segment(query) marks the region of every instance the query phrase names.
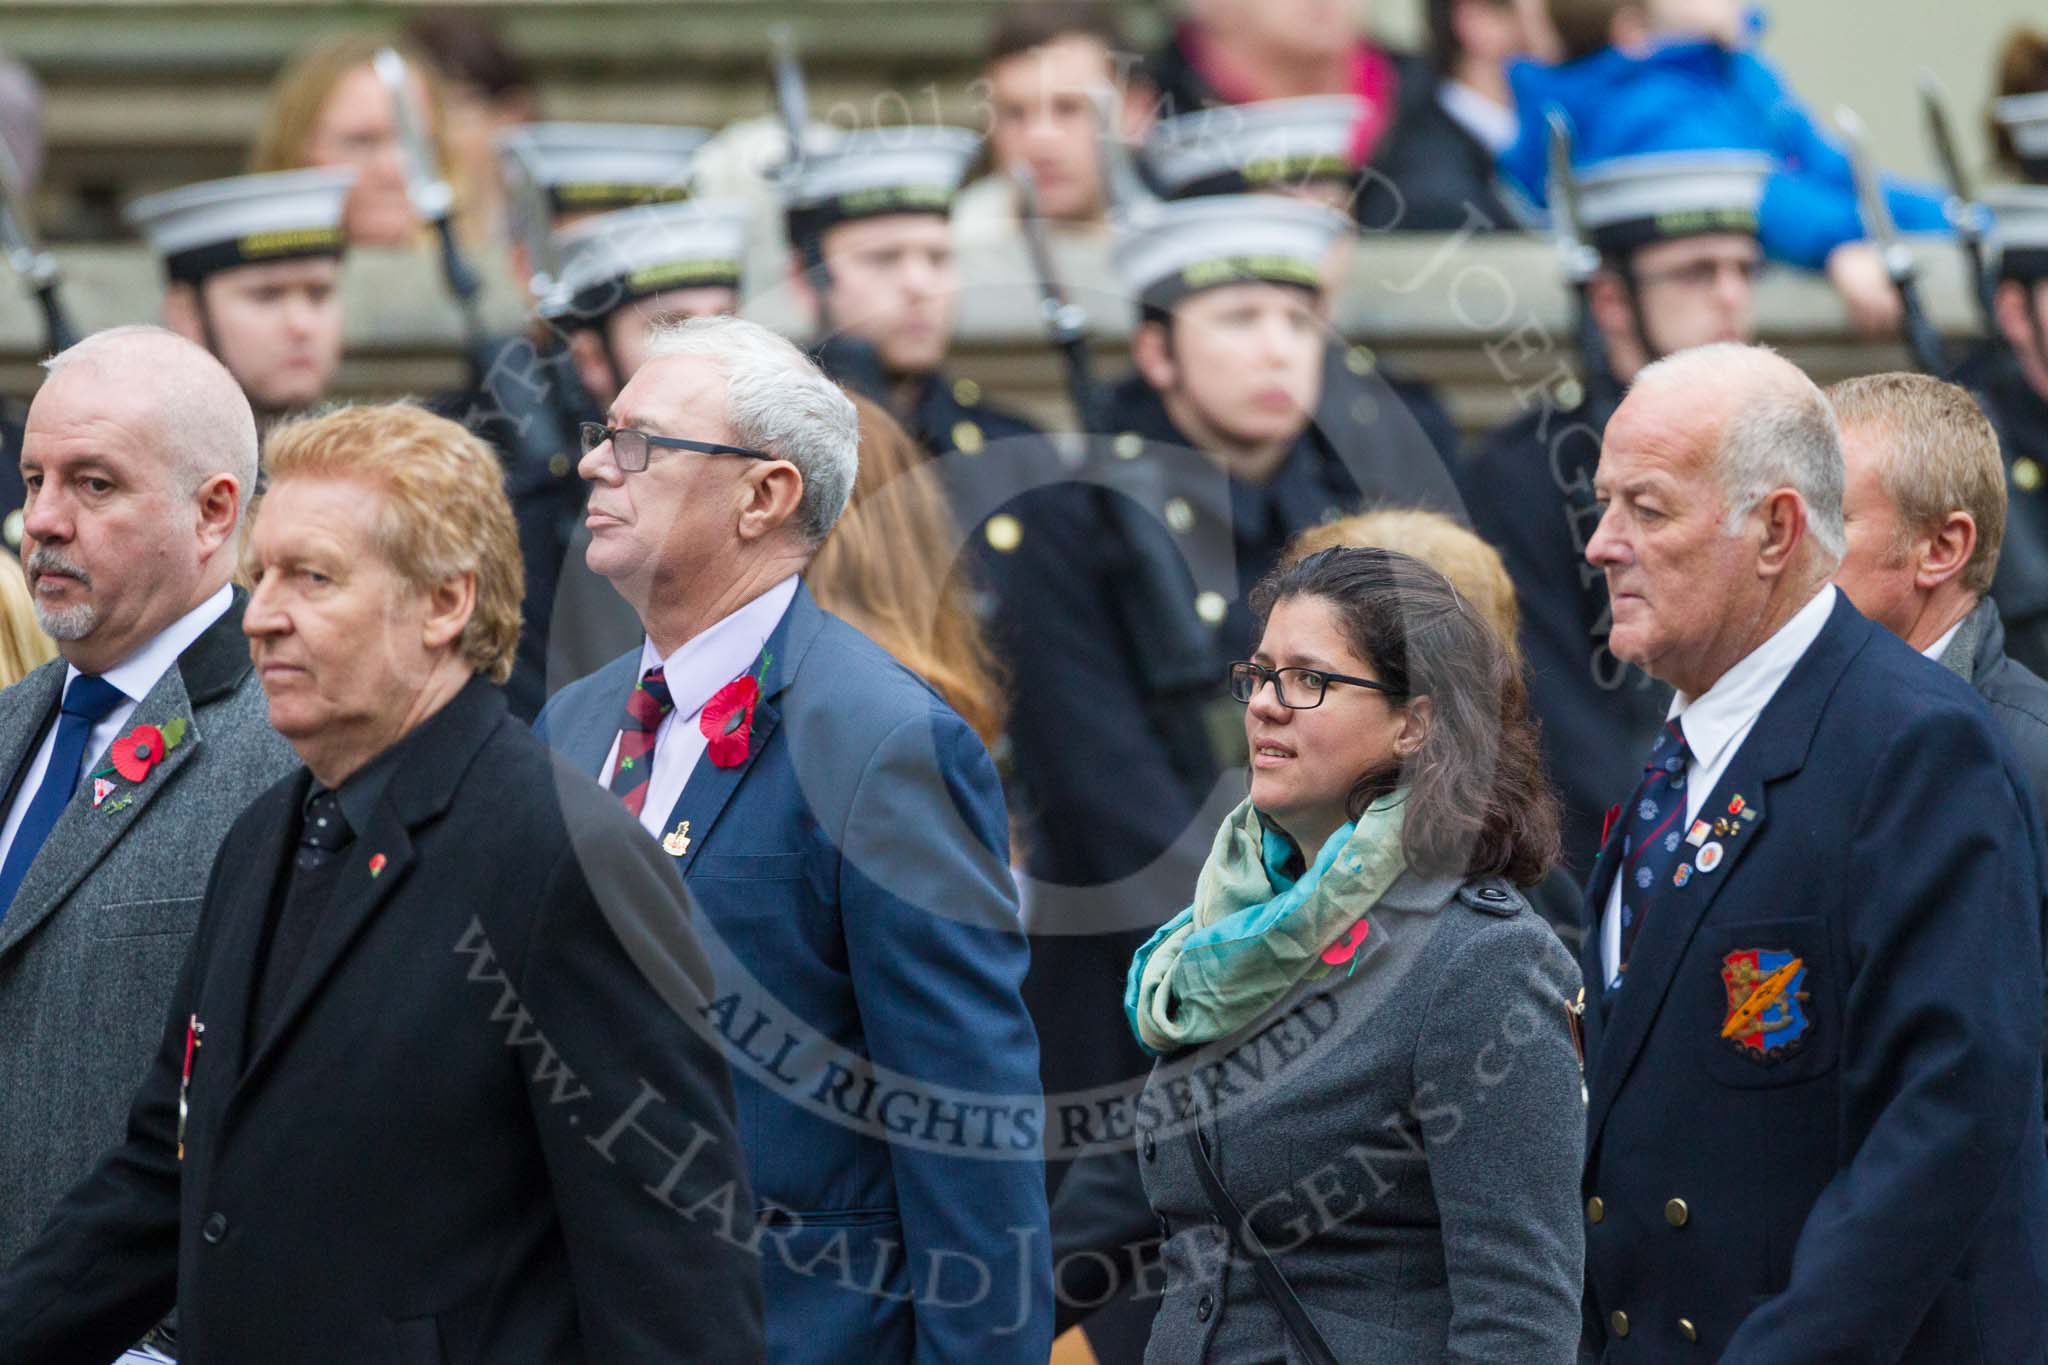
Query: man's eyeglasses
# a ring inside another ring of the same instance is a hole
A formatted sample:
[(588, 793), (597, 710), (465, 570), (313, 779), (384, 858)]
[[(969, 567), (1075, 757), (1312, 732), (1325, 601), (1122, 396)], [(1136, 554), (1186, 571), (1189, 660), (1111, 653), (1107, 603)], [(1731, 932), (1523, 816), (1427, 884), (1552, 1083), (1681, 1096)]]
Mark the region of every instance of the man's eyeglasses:
[(1265, 682), (1273, 682), (1280, 705), (1292, 709), (1313, 709), (1322, 703), (1328, 685), (1335, 683), (1365, 688), (1397, 697), (1406, 695), (1401, 690), (1377, 681), (1302, 667), (1268, 668), (1253, 662), (1237, 662), (1230, 665), (1230, 692), (1235, 701), (1248, 704)]
[(586, 455), (607, 442), (611, 443), (614, 461), (621, 472), (642, 472), (648, 468), (651, 448), (675, 449), (713, 455), (731, 455), (768, 460), (777, 458), (759, 450), (715, 443), (653, 435), (631, 428), (612, 428), (596, 422), (579, 423), (581, 451)]

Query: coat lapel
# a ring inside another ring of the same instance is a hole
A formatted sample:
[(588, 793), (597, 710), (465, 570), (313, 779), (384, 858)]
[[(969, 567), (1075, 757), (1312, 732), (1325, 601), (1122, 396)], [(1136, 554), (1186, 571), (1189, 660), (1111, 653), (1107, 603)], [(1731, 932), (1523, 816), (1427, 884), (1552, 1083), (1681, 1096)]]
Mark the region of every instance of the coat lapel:
[(636, 647), (632, 652), (612, 661), (596, 674), (591, 688), (592, 704), (550, 715), (548, 741), (575, 769), (597, 780), (619, 732), (627, 698), (638, 682), (640, 649)]
[(67, 668), (61, 659), (43, 665), (0, 694), (0, 766), (7, 775), (4, 792), (0, 792), (0, 820), (4, 817), (20, 787), (25, 773), (53, 719), (62, 691)]
[(738, 765), (722, 768), (711, 762), (707, 752), (698, 762), (663, 827), (663, 847), (675, 858), (678, 871), (686, 875), (728, 801), (759, 758), (781, 720), (777, 699), (793, 680), (804, 656), (824, 622), (824, 614), (800, 581), (793, 600), (763, 647), (771, 656), (769, 673), (754, 712), (748, 753)]
[(208, 959), (208, 980), (201, 994), (209, 1013), (202, 1016), (211, 1055), (228, 1063), (239, 1076), (255, 1050), (248, 1032), (270, 907), (283, 889), (290, 869), (297, 812), (303, 807), (312, 780), (309, 772), (301, 767), (290, 782), (263, 797), (263, 821), (251, 831), (247, 866), (253, 874), (225, 881), (228, 908), (220, 913), (220, 940)]
[[(201, 749), (205, 740), (194, 710), (234, 687), (251, 668), (240, 627), (245, 597), (238, 588), (228, 610), (194, 641), (139, 702), (122, 734), (144, 725), (183, 729), (178, 741), (138, 783), (115, 775), (107, 779), (114, 787), (101, 804), (93, 804), (94, 777), (111, 763), (108, 751), (91, 756), (86, 767), (87, 776), (59, 818), (19, 890), (14, 906), (0, 923), (0, 956), (6, 953), (69, 897)], [(61, 684), (65, 670), (58, 664), (52, 676)]]
[[(1867, 641), (1872, 628), (1840, 594), (1824, 629), (1769, 703), (1698, 814), (1701, 820), (1736, 819), (1740, 832), (1708, 841), (1720, 845), (1720, 863), (1705, 872), (1697, 867), (1701, 849), (1688, 848), (1685, 864), (1695, 869), (1683, 887), (1664, 887), (1638, 934), (1622, 986), (1616, 991), (1600, 1034), (1589, 1080), (1588, 1152), (1595, 1150), (1605, 1118), (1643, 1045), (1702, 921), (1766, 826), (1771, 784), (1801, 770), (1823, 707), (1846, 666)], [(1613, 877), (1614, 851), (1602, 853), (1610, 867), (1594, 878), (1604, 894)], [(1599, 978), (1598, 944), (1591, 949), (1594, 980)], [(1739, 810), (1755, 812), (1749, 819), (1731, 810), (1740, 796)]]
[[(333, 902), (320, 915), (292, 983), (267, 1036), (250, 1039), (249, 1058), (241, 1083), (248, 1086), (287, 1042), (297, 1021), (346, 957), (348, 949), (406, 881), (417, 858), (413, 834), (448, 810), (463, 775), (506, 712), (502, 693), (480, 680), (472, 680), (455, 698), (399, 743), (408, 746), (403, 761), (395, 768), (366, 830), (359, 833), (344, 855), (347, 862), (335, 886)], [(249, 1009), (256, 982), (252, 973), (240, 1008)], [(274, 850), (281, 861), (290, 855), (289, 847)]]

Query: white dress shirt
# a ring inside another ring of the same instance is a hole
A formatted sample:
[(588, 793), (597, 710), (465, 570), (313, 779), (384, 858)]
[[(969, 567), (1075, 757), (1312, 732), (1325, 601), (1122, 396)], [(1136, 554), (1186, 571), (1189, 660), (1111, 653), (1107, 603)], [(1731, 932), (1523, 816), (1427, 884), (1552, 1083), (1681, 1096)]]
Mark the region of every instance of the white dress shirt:
[(1922, 651), (1923, 656), (1938, 664), (1967, 619), (1967, 615), (1960, 619), (1931, 644), (1928, 648)]
[[(780, 622), (794, 598), (799, 579), (793, 574), (694, 637), (665, 659), (656, 653), (651, 638), (643, 641), (639, 675), (660, 665), (674, 705), (657, 730), (646, 799), (639, 817), (642, 826), (657, 838), (708, 744), (698, 725), (703, 706), (724, 686), (756, 668), (766, 640)], [(602, 769), (600, 782), (609, 786), (618, 758), (618, 740), (616, 736)]]
[(1471, 87), (1452, 80), (1445, 80), (1438, 86), (1438, 102), (1445, 112), (1487, 150), (1497, 157), (1514, 144), (1519, 136), (1519, 119), (1515, 110), (1501, 105)]
[[(179, 656), (227, 611), (232, 602), (232, 587), (223, 588), (167, 627), (128, 658), (100, 676), (126, 698), (88, 734), (86, 771), (94, 770), (115, 739), (120, 737), (139, 704), (176, 662)], [(45, 734), (15, 795), (0, 831), (0, 863), (4, 863), (18, 829), (42, 781), (55, 744), (57, 726), (53, 723)], [(64, 682), (65, 689), (81, 674), (75, 666), (66, 666)]]
[[(1835, 603), (1836, 589), (1830, 584), (1790, 618), (1778, 631), (1732, 667), (1697, 698), (1675, 695), (1668, 718), (1678, 720), (1691, 755), (1685, 777), (1685, 817), (1676, 828), (1689, 827), (1727, 770), (1764, 709), (1825, 626)], [(1622, 879), (1618, 874), (1611, 883), (1601, 925), (1601, 967), (1612, 990), (1619, 981)]]

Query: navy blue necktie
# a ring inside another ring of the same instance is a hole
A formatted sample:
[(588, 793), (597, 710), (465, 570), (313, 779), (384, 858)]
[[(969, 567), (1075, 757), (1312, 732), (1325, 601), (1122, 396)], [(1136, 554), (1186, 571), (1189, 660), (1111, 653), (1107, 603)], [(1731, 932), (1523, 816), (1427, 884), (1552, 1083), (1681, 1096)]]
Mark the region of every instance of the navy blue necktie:
[(92, 730), (128, 698), (98, 675), (80, 674), (66, 686), (49, 762), (0, 869), (0, 917), (4, 917), (31, 865), (79, 785), (87, 755), (87, 746)]
[(1692, 757), (1678, 720), (1667, 722), (1645, 766), (1645, 775), (1623, 816), (1625, 834), (1620, 871), (1621, 911), (1620, 965), (1625, 968), (1644, 921), (1660, 898), (1671, 890), (1686, 829), (1684, 822), (1686, 769)]

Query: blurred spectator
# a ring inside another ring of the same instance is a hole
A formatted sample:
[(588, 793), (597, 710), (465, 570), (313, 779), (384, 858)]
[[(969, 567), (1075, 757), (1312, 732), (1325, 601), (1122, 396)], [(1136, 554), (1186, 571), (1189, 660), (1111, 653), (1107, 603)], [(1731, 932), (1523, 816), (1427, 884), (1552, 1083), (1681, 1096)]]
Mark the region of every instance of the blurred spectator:
[(406, 28), (405, 38), (424, 55), (440, 78), (447, 148), (450, 159), (445, 171), (465, 209), (465, 228), (475, 242), (501, 242), (506, 224), (505, 190), (495, 145), (499, 134), (536, 118), (537, 100), (531, 67), (522, 54), (508, 46), (486, 14), (466, 9), (442, 9), (423, 13)]
[(1413, 58), (1397, 58), (1366, 38), (1367, 8), (1363, 0), (1191, 0), (1186, 17), (1148, 65), (1148, 75), (1160, 94), (1160, 114), (1167, 116), (1219, 104), (1239, 104), (1306, 95), (1354, 94), (1365, 98), (1352, 149), (1354, 164), (1364, 164), (1375, 152), (1391, 120), (1401, 82), (1419, 69)]
[[(315, 166), (346, 166), (359, 171), (344, 220), (348, 238), (357, 245), (413, 246), (422, 224), (408, 194), (406, 165), (391, 101), (372, 64), (377, 52), (393, 42), (378, 34), (344, 33), (321, 38), (300, 51), (285, 67), (272, 85), (268, 107), (252, 151), (250, 170), (264, 172)], [(420, 55), (399, 46), (412, 71), (415, 110), (442, 166), (450, 164), (439, 84)]]
[(850, 504), (811, 562), (804, 578), (819, 606), (853, 625), (928, 683), (990, 747), (996, 745), (1006, 710), (995, 664), (955, 569), (957, 549), (948, 504), (925, 456), (900, 423), (876, 401), (854, 393), (860, 428), (860, 458)]
[(40, 179), (45, 148), (43, 122), (44, 95), (41, 85), (29, 67), (15, 60), (0, 55), (0, 138), (13, 162), (23, 190), (31, 193)]
[[(1779, 72), (1754, 51), (1763, 20), (1738, 0), (1553, 0), (1552, 13), (1567, 60), (1555, 67), (1520, 62), (1509, 70), (1522, 128), (1501, 167), (1519, 189), (1541, 204), (1545, 194), (1548, 110), (1560, 108), (1573, 124), (1575, 160), (1588, 163), (1645, 153), (1716, 148), (1760, 150), (1779, 160), (1760, 211), (1760, 236), (1769, 257), (1809, 269), (1826, 269), (1858, 330), (1872, 336), (1896, 334), (1902, 309), (1877, 251), (1867, 240), (1848, 157), (1823, 133)], [(1893, 180), (1887, 190), (1892, 215), (1903, 232), (1948, 230), (1940, 194)]]
[[(14, 161), (23, 193), (32, 193), (39, 179), (43, 160), (43, 91), (30, 69), (11, 59), (0, 57), (0, 141)], [(0, 550), (17, 555), (22, 537), (23, 486), (18, 466), (25, 409), (7, 398), (0, 398)]]
[(1439, 512), (1418, 508), (1387, 507), (1338, 519), (1306, 531), (1294, 541), (1287, 556), (1290, 563), (1321, 550), (1338, 546), (1390, 549), (1414, 557), (1441, 573), (1494, 628), (1515, 664), (1521, 665), (1517, 638), (1519, 611), (1513, 585), (1499, 551), (1471, 531)]
[(0, 555), (0, 690), (7, 688), (56, 655), (55, 642), (38, 626), (19, 560), (11, 555)]
[(1071, 227), (1098, 227), (1103, 223), (1106, 206), (1098, 147), (1096, 91), (1109, 92), (1119, 103), (1121, 137), (1130, 142), (1142, 136), (1149, 122), (1153, 92), (1141, 79), (1131, 80), (1126, 54), (1130, 50), (1107, 0), (1014, 0), (999, 16), (990, 40), (982, 82), (989, 147), (995, 172), (964, 189), (955, 206), (955, 230), (975, 232), (1013, 224), (1018, 208), (1012, 168), (1029, 168), (1039, 214), (1051, 223)]
[(1531, 56), (1553, 61), (1559, 49), (1541, 0), (1427, 0), (1431, 62), (1404, 70), (1391, 125), (1356, 203), (1356, 218), (1371, 230), (1455, 231), (1470, 224), (1483, 228), (1516, 228), (1523, 219), (1497, 191), (1497, 158), (1514, 143), (1518, 129), (1514, 97), (1506, 74), (1509, 61)]
[(1988, 125), (1998, 159), (2006, 168), (2033, 183), (2048, 183), (2048, 31), (2023, 26), (2014, 28), (2001, 48), (1997, 63), (1997, 99)]

